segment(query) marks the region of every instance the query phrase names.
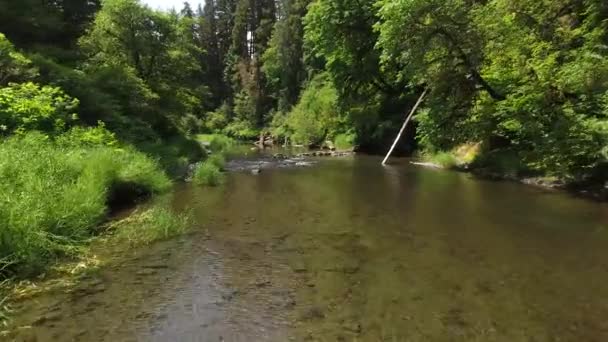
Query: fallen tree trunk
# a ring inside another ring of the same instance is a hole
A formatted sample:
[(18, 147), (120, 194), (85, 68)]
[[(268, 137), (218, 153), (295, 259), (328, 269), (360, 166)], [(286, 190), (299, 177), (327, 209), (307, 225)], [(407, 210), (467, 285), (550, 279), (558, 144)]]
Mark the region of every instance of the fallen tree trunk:
[(428, 90), (428, 88), (426, 88), (421, 95), (416, 103), (407, 117), (396, 138), (389, 151), (382, 162), (382, 165), (385, 165), (401, 137), (401, 136), (405, 130), (406, 127), (409, 122), (426, 95)]

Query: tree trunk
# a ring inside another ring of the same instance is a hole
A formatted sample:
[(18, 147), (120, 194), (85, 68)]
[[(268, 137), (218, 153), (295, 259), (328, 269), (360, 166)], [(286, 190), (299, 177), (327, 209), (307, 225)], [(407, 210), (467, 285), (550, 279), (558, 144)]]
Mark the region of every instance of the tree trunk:
[(393, 151), (401, 137), (401, 136), (405, 130), (406, 127), (409, 122), (426, 95), (429, 88), (425, 88), (425, 89), (407, 117), (396, 138), (389, 151), (382, 162), (382, 165), (386, 165), (386, 163)]

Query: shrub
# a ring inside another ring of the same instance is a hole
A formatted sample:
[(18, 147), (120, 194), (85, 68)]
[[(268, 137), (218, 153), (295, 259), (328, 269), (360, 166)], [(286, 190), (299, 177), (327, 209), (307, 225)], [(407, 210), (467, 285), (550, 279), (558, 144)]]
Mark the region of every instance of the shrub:
[(210, 156), (209, 156), (206, 162), (211, 164), (217, 167), (218, 169), (223, 170), (225, 166), (226, 162), (225, 157), (221, 154), (214, 154)]
[(221, 134), (197, 134), (197, 140), (204, 143), (208, 144), (210, 149), (215, 152), (225, 152), (236, 144), (235, 140), (225, 135)]
[(500, 149), (492, 151), (484, 151), (473, 161), (472, 166), (475, 168), (482, 168), (502, 175), (515, 176), (520, 176), (534, 173), (526, 165), (520, 156), (518, 152), (513, 149)]
[(198, 142), (192, 139), (180, 135), (166, 139), (138, 144), (137, 147), (154, 158), (158, 160), (162, 168), (173, 178), (180, 178), (186, 173), (188, 165), (204, 158), (205, 152)]
[(171, 183), (154, 160), (130, 148), (119, 149), (101, 146), (97, 147), (67, 147), (54, 143), (50, 138), (38, 133), (29, 133), (22, 137), (13, 137), (0, 144), (0, 221), (0, 260), (9, 260), (13, 265), (7, 269), (14, 274), (32, 275), (40, 272), (49, 261), (59, 256), (73, 253), (79, 244), (88, 238), (105, 217), (108, 209), (108, 200), (112, 195), (112, 189), (119, 188), (121, 184), (130, 184), (143, 193), (157, 193), (167, 190)]
[(285, 123), (289, 129), (293, 130), (292, 140), (297, 143), (317, 145), (323, 142), (328, 134), (330, 134), (337, 130), (340, 120), (338, 108), (338, 94), (332, 83), (323, 74), (313, 79), (303, 92), (300, 100), (288, 115)]
[(8, 135), (15, 133), (22, 133), (32, 130), (36, 130), (53, 134), (57, 134), (63, 132), (67, 124), (77, 119), (75, 111), (79, 101), (68, 96), (59, 88), (48, 86), (40, 86), (33, 83), (29, 82), (21, 84), (12, 84), (8, 87), (0, 88), (0, 134)]
[(259, 134), (259, 130), (252, 126), (249, 122), (242, 120), (239, 120), (232, 122), (225, 127), (222, 131), (225, 134), (231, 137), (241, 140), (249, 140), (256, 139)]
[(450, 152), (446, 152), (428, 153), (428, 152), (423, 154), (423, 159), (429, 162), (440, 166), (444, 168), (454, 168), (460, 164), (459, 160)]
[(4, 34), (0, 33), (0, 86), (8, 84), (10, 82), (16, 82), (30, 80), (37, 76), (37, 70), (31, 65), (31, 61), (21, 54), (16, 51), (12, 43), (6, 38)]
[(56, 142), (59, 145), (65, 147), (85, 147), (83, 146), (91, 147), (100, 146), (115, 147), (119, 145), (118, 141), (116, 138), (115, 134), (106, 129), (104, 122), (99, 122), (97, 127), (74, 127), (67, 132), (57, 137)]
[(270, 124), (270, 132), (273, 137), (277, 138), (281, 138), (290, 137), (293, 133), (289, 126), (287, 121), (288, 117), (286, 113), (282, 112), (276, 112), (271, 114), (272, 120)]
[(216, 186), (220, 184), (223, 180), (223, 175), (218, 167), (212, 163), (207, 161), (200, 164), (195, 171), (193, 179), (196, 184), (201, 185)]
[(344, 134), (339, 134), (335, 137), (334, 142), (336, 149), (341, 150), (350, 150), (354, 149), (355, 144), (356, 140), (356, 134), (352, 133), (342, 133)]
[(217, 132), (222, 130), (228, 123), (230, 114), (229, 112), (230, 110), (227, 104), (224, 104), (214, 111), (207, 113), (204, 122), (204, 127), (207, 131), (212, 132)]

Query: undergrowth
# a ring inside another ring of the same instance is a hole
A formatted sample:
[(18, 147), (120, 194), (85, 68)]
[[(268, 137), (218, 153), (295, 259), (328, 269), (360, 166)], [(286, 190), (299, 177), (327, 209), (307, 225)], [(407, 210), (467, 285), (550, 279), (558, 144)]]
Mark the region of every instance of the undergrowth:
[(334, 139), (334, 144), (337, 150), (353, 150), (355, 146), (356, 139), (356, 135), (353, 133), (345, 133), (341, 134), (338, 134)]
[(170, 187), (171, 183), (156, 161), (144, 154), (128, 147), (117, 148), (103, 145), (79, 147), (75, 145), (57, 143), (42, 134), (30, 133), (23, 136), (12, 137), (0, 144), (0, 186), (2, 190), (0, 197), (0, 259), (9, 264), (0, 274), (0, 279), (13, 276), (31, 276), (39, 273), (56, 258), (77, 254), (83, 243), (92, 236), (99, 224), (106, 218), (111, 190), (117, 188), (122, 184), (130, 184), (143, 193), (155, 194), (165, 191)]
[(458, 159), (450, 152), (439, 152), (431, 154), (425, 154), (424, 159), (431, 163), (435, 164), (447, 169), (454, 168), (459, 165)]
[(208, 160), (198, 165), (193, 177), (194, 182), (199, 185), (214, 186), (220, 185), (222, 183), (224, 176), (218, 166), (214, 164), (212, 160)]
[(208, 144), (211, 151), (216, 152), (224, 152), (228, 150), (236, 144), (235, 140), (225, 135), (219, 134), (200, 134), (195, 137), (199, 141)]

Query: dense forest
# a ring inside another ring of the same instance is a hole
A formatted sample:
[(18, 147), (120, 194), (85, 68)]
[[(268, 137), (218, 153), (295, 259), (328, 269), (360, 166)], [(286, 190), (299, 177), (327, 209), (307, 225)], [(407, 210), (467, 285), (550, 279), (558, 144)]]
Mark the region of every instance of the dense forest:
[[(19, 99), (39, 93), (61, 102), (50, 115), (67, 126), (102, 124), (122, 140), (134, 143), (198, 132), (221, 132), (242, 139), (255, 139), (262, 131), (298, 144), (319, 145), (327, 140), (356, 145), (364, 151), (384, 151), (407, 111), (425, 87), (431, 92), (424, 110), (416, 118), (416, 146), (423, 151), (449, 150), (463, 143), (481, 143), (484, 151), (519, 161), (519, 168), (564, 176), (585, 176), (607, 159), (608, 5), (598, 0), (522, 1), (450, 1), (228, 0), (206, 1), (205, 6), (194, 9), (186, 2), (182, 9), (166, 12), (156, 11), (134, 0), (72, 0), (36, 2), (0, 2), (0, 31), (6, 36), (2, 38), (2, 84), (5, 95)], [(3, 108), (4, 135), (31, 129), (49, 130), (24, 121), (11, 108)], [(69, 111), (78, 115), (74, 121), (65, 117)]]
[[(408, 112), (425, 88), (429, 93), (402, 145), (402, 150), (427, 155), (456, 152), (462, 146), (476, 147), (470, 165), (508, 173), (550, 176), (569, 181), (607, 181), (608, 141), (608, 3), (603, 0), (208, 0), (203, 7), (193, 8), (188, 4), (172, 11), (153, 10), (137, 0), (0, 0), (0, 134), (5, 141), (0, 145), (0, 184), (4, 188), (0, 202), (0, 262), (37, 267), (52, 254), (66, 252), (64, 236), (79, 240), (103, 219), (111, 200), (126, 187), (139, 193), (159, 193), (168, 187), (169, 177), (204, 155), (193, 135), (201, 133), (220, 133), (242, 140), (256, 140), (262, 133), (281, 142), (319, 147), (330, 142), (340, 150), (354, 147), (365, 152), (385, 152)], [(34, 227), (45, 234), (23, 235)]]

